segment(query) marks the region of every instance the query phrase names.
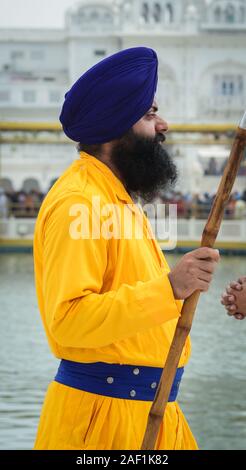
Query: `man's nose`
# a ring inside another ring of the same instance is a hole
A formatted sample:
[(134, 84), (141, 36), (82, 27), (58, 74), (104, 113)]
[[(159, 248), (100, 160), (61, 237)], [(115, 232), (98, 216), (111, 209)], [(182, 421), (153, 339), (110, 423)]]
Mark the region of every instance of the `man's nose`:
[(158, 118), (156, 123), (155, 130), (156, 128), (156, 133), (167, 133), (168, 131), (168, 125), (166, 121), (161, 118)]

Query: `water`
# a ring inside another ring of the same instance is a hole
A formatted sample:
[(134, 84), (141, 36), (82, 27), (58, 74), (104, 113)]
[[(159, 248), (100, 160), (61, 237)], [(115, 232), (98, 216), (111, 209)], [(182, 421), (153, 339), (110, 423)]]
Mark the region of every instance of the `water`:
[[(223, 257), (209, 293), (202, 294), (192, 332), (193, 352), (183, 380), (180, 392), (180, 404), (197, 439), (201, 449), (246, 449), (246, 321), (236, 321), (227, 316), (219, 301), (219, 297), (228, 281), (235, 279), (240, 275), (246, 274), (246, 259), (238, 257)], [(57, 367), (57, 360), (52, 357), (48, 348), (37, 306), (34, 286), (32, 256), (27, 254), (2, 254), (0, 258), (0, 328), (1, 332), (0, 355), (0, 449), (31, 449), (34, 441), (41, 407), (47, 385), (53, 377)], [(178, 256), (169, 254), (167, 258), (171, 266), (177, 261)]]

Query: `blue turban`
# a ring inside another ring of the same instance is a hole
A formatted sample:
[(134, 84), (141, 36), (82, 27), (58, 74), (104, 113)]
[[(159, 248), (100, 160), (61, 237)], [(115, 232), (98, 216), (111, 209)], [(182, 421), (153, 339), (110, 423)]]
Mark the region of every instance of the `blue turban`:
[(104, 143), (120, 137), (127, 131), (151, 108), (156, 90), (158, 77), (157, 73), (158, 65), (157, 53), (148, 47), (135, 47), (120, 51), (102, 60), (87, 71), (79, 78), (65, 95), (65, 99), (60, 116), (60, 120), (65, 134), (72, 140), (86, 144), (95, 144)]

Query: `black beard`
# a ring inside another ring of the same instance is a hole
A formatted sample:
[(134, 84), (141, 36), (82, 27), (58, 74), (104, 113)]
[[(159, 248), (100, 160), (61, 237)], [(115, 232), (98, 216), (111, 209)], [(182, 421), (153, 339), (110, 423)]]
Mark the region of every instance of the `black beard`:
[(131, 128), (126, 134), (115, 142), (111, 155), (111, 161), (121, 176), (124, 185), (127, 191), (134, 197), (138, 196), (149, 202), (155, 198), (159, 190), (166, 190), (168, 186), (175, 182), (177, 175), (177, 169), (171, 158), (160, 142), (166, 139), (162, 134), (158, 134), (153, 138), (143, 136), (135, 134)]

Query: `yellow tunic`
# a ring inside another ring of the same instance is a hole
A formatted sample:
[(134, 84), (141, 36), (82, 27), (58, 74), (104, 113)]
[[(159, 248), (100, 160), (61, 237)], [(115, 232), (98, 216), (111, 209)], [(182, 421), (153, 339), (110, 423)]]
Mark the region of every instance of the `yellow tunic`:
[[(181, 302), (175, 299), (167, 275), (169, 268), (157, 242), (148, 236), (149, 230), (146, 217), (144, 221), (144, 238), (122, 236), (124, 226), (128, 227), (131, 218), (133, 226), (138, 224), (139, 211), (120, 181), (107, 166), (92, 156), (82, 152), (79, 159), (74, 161), (50, 190), (42, 204), (35, 227), (34, 246), (35, 279), (39, 307), (50, 347), (55, 357), (80, 362), (101, 362), (162, 367), (165, 362), (180, 312)], [(34, 449), (140, 449), (151, 402), (106, 397), (78, 390), (53, 381), (49, 386), (42, 411)], [(164, 421), (157, 440), (157, 449), (196, 449), (197, 445), (177, 402), (172, 402), (167, 405)], [(128, 214), (128, 220), (120, 225), (120, 237), (107, 238), (103, 236), (93, 239), (80, 236), (82, 227), (80, 206), (87, 207), (90, 227), (95, 214), (101, 225), (108, 223), (110, 212), (104, 204), (115, 204), (121, 214)], [(186, 365), (190, 352), (190, 339), (188, 338), (179, 365)], [(95, 195), (98, 199), (95, 207)]]

